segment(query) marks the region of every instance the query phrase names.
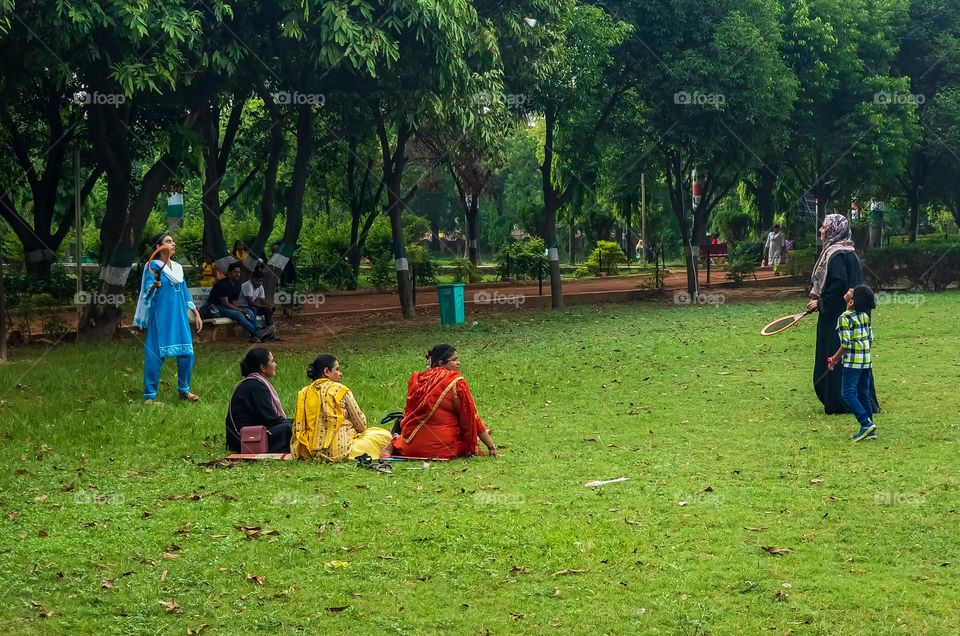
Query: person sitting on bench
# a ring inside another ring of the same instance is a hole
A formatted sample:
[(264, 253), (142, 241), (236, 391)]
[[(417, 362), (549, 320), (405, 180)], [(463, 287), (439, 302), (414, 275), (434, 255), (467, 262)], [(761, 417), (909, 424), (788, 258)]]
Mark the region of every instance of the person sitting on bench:
[(259, 330), (256, 315), (245, 313), (243, 309), (236, 304), (241, 292), (240, 278), (241, 274), (241, 265), (238, 261), (228, 265), (228, 274), (226, 278), (217, 282), (211, 290), (208, 302), (212, 305), (216, 305), (218, 315), (233, 320), (242, 326), (250, 335), (250, 342), (259, 342), (275, 333), (275, 327), (271, 325)]
[(287, 419), (276, 390), (268, 380), (276, 375), (276, 364), (273, 354), (265, 348), (252, 348), (246, 355), (239, 367), (243, 378), (236, 386), (230, 401), (226, 421), (226, 445), (233, 452), (241, 452), (240, 430), (247, 426), (267, 426), (269, 442), (268, 453), (289, 453), (291, 436), (291, 419)]
[[(262, 269), (256, 269), (253, 274), (250, 280), (242, 284), (240, 296), (236, 304), (243, 309), (247, 309), (256, 316), (264, 316), (264, 325), (268, 327), (273, 325), (273, 315), (275, 310), (275, 306), (267, 303), (265, 299), (265, 291), (263, 285), (264, 277)], [(269, 340), (274, 337), (268, 336)]]

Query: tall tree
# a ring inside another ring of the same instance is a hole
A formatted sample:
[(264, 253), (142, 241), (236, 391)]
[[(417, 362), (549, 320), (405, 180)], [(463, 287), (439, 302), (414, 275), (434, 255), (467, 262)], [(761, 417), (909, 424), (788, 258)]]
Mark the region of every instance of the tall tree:
[[(759, 166), (758, 151), (788, 120), (794, 98), (795, 80), (777, 52), (778, 34), (778, 8), (774, 0), (720, 1), (705, 5), (691, 1), (660, 3), (636, 36), (648, 46), (639, 54), (646, 69), (641, 89), (645, 104), (642, 116), (651, 139), (658, 145), (671, 206), (679, 226), (685, 254), (688, 293), (697, 294), (697, 246), (705, 241), (710, 213), (749, 171)], [(669, 30), (658, 27), (669, 23)]]
[(592, 183), (598, 158), (597, 139), (634, 80), (631, 65), (613, 55), (613, 50), (626, 39), (632, 30), (630, 26), (614, 19), (599, 7), (569, 3), (567, 11), (559, 14), (559, 22), (545, 25), (559, 36), (532, 79), (530, 87), (532, 106), (542, 113), (544, 124), (543, 158), (540, 167), (544, 211), (543, 224), (550, 268), (552, 307), (563, 307), (563, 299), (556, 228), (558, 212), (573, 200), (578, 188)]
[(902, 0), (855, 0), (839, 3), (828, 0), (783, 0), (785, 10), (783, 55), (800, 82), (791, 124), (793, 137), (787, 163), (805, 190), (816, 197), (819, 220), (831, 201), (865, 186), (869, 189), (878, 187), (901, 171), (914, 129), (915, 109), (911, 102), (893, 97), (909, 95), (907, 81), (890, 76), (890, 66), (896, 51), (896, 43), (906, 21), (906, 3)]
[(10, 150), (11, 161), (4, 160), (0, 173), (0, 216), (7, 221), (23, 246), (28, 276), (41, 277), (49, 275), (61, 244), (72, 226), (75, 216), (72, 172), (74, 151), (81, 152), (82, 171), (81, 204), (85, 201), (103, 172), (81, 140), (86, 130), (81, 108), (81, 101), (100, 98), (80, 89), (70, 68), (63, 61), (77, 54), (82, 44), (61, 33), (61, 19), (42, 3), (22, 7), (9, 30), (0, 34), (0, 143)]
[[(81, 339), (101, 339), (113, 335), (120, 318), (120, 306), (102, 302), (121, 297), (133, 262), (138, 260), (141, 234), (167, 180), (175, 176), (182, 160), (190, 153), (193, 127), (197, 118), (185, 103), (180, 83), (186, 83), (190, 77), (181, 75), (184, 71), (185, 50), (195, 46), (201, 32), (199, 11), (191, 10), (186, 2), (175, 1), (158, 4), (145, 4), (131, 1), (99, 6), (76, 7), (64, 16), (64, 29), (75, 39), (92, 43), (75, 59), (77, 78), (92, 95), (123, 96), (123, 104), (93, 99), (85, 108), (91, 142), (98, 161), (105, 171), (107, 186), (106, 206), (101, 224), (101, 272), (96, 301), (87, 306), (78, 329)], [(133, 171), (142, 162), (146, 164), (142, 177)]]
[(896, 178), (901, 194), (910, 204), (909, 241), (916, 241), (922, 205), (931, 198), (931, 174), (950, 165), (949, 159), (939, 162), (938, 157), (942, 148), (942, 139), (931, 129), (933, 113), (928, 113), (928, 106), (937, 101), (940, 93), (954, 88), (960, 81), (960, 13), (954, 5), (938, 0), (913, 0), (909, 6), (909, 21), (894, 64), (893, 73), (909, 78), (910, 92), (905, 94), (889, 93), (883, 95), (885, 102), (906, 101), (916, 106), (918, 131), (903, 170)]

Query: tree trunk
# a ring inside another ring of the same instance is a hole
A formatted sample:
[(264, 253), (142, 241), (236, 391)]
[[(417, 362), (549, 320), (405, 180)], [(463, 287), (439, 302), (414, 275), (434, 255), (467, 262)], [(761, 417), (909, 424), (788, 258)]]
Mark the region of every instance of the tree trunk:
[[(275, 225), (275, 202), (277, 174), (283, 151), (284, 128), (282, 124), (286, 117), (280, 113), (273, 99), (264, 87), (256, 88), (270, 117), (270, 137), (266, 167), (263, 178), (263, 188), (260, 201), (260, 228), (250, 248), (253, 253), (266, 254), (266, 245)], [(271, 262), (265, 270), (273, 275), (264, 277), (265, 296), (269, 303), (274, 299), (279, 280), (279, 273), (283, 268), (276, 269)]]
[(413, 132), (411, 126), (405, 121), (398, 124), (395, 148), (391, 151), (389, 140), (382, 112), (379, 117), (377, 133), (380, 140), (383, 162), (384, 180), (387, 196), (387, 207), (386, 212), (391, 222), (392, 245), (395, 262), (398, 293), (403, 317), (408, 320), (416, 319), (415, 306), (413, 302), (411, 279), (404, 241), (401, 217), (405, 204), (401, 191), (403, 174), (408, 160), (405, 153), (406, 146)]
[(314, 115), (313, 108), (309, 103), (298, 106), (298, 117), (296, 126), (297, 148), (293, 169), (289, 194), (289, 203), (287, 209), (287, 219), (283, 239), (283, 244), (295, 246), (298, 242), (303, 220), (303, 205), (309, 164), (314, 151), (315, 139), (313, 132)]
[[(96, 294), (91, 297), (93, 301), (85, 307), (78, 330), (80, 341), (102, 341), (110, 338), (117, 330), (122, 313), (123, 296), (132, 263), (138, 260), (138, 249), (142, 234), (148, 218), (156, 203), (157, 198), (180, 161), (177, 157), (169, 154), (163, 156), (147, 171), (142, 180), (137, 198), (116, 234), (118, 238), (112, 245), (105, 244), (104, 253), (109, 256), (101, 261), (101, 272)], [(113, 208), (112, 215), (118, 215), (117, 209)], [(124, 189), (128, 196), (128, 187)], [(113, 203), (117, 205), (116, 198)]]
[(778, 174), (765, 166), (757, 170), (757, 181), (755, 185), (751, 184), (749, 188), (754, 196), (758, 209), (757, 230), (759, 234), (772, 228), (775, 214), (775, 190)]
[(698, 295), (697, 248), (691, 244), (690, 226), (687, 217), (685, 204), (687, 195), (686, 182), (684, 178), (681, 159), (677, 154), (668, 159), (665, 168), (665, 173), (672, 209), (677, 219), (684, 251), (687, 279), (687, 291), (691, 300), (696, 300)]
[(917, 239), (921, 207), (921, 195), (920, 190), (915, 184), (909, 193), (910, 211), (909, 238), (909, 243), (914, 243)]
[(548, 103), (545, 113), (545, 129), (544, 160), (541, 166), (542, 188), (544, 200), (544, 235), (548, 252), (548, 257), (550, 270), (551, 306), (555, 309), (563, 307), (563, 299), (558, 247), (556, 231), (557, 212), (570, 197), (570, 188), (563, 195), (558, 196), (554, 186), (552, 172), (553, 158), (554, 131), (556, 124), (556, 109), (552, 103)]
[[(220, 172), (217, 163), (217, 144), (216, 140), (219, 136), (219, 126), (217, 122), (206, 121), (204, 127), (214, 129), (208, 132), (213, 137), (207, 137), (207, 145), (204, 153), (205, 159), (205, 176), (201, 200), (202, 206), (204, 247), (209, 250), (211, 255), (224, 273), (232, 258), (225, 241), (221, 221), (220, 188), (223, 176)], [(218, 111), (214, 114), (219, 115)]]
[(473, 265), (477, 265), (479, 260), (479, 242), (478, 231), (479, 193), (475, 192), (472, 197), (471, 203), (467, 211), (467, 240), (469, 259)]
[(440, 231), (439, 218), (434, 214), (430, 214), (428, 217), (431, 231), (430, 250), (434, 252), (439, 252), (443, 250), (444, 246), (441, 242), (439, 237)]

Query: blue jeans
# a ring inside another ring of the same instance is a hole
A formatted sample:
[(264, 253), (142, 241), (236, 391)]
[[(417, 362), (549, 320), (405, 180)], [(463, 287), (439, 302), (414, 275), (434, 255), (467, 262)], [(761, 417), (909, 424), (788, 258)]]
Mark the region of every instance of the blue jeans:
[(863, 369), (844, 367), (842, 371), (842, 384), (841, 395), (848, 408), (854, 415), (861, 426), (865, 426), (872, 422), (873, 412), (873, 404), (871, 387), (872, 381), (872, 372), (870, 368)]
[(228, 318), (236, 322), (251, 334), (255, 336), (259, 328), (257, 324), (251, 321), (247, 315), (243, 312), (220, 306), (219, 309), (219, 313), (220, 317)]

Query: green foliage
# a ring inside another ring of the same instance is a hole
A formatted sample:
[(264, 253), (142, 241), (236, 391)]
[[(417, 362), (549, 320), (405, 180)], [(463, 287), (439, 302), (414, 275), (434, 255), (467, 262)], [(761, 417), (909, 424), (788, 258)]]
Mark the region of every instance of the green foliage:
[(791, 277), (797, 281), (806, 283), (810, 280), (817, 257), (817, 248), (808, 248), (791, 250), (787, 254), (786, 270)]
[(741, 212), (735, 212), (722, 219), (722, 231), (724, 236), (728, 242), (734, 245), (747, 239), (750, 233), (753, 223), (753, 218), (748, 214)]
[(148, 218), (142, 234), (139, 249), (145, 260), (152, 251), (150, 242), (158, 235), (167, 231), (166, 216), (162, 213), (155, 211)]
[[(234, 243), (238, 240), (243, 241), (245, 245), (250, 246), (259, 231), (260, 225), (259, 219), (251, 215), (243, 214), (232, 209), (229, 209), (221, 215), (220, 219), (224, 237), (228, 251), (232, 251)], [(305, 222), (304, 229), (306, 230), (308, 226)], [(304, 238), (308, 236), (304, 231)]]
[(202, 219), (196, 217), (191, 215), (184, 219), (184, 225), (179, 231), (176, 237), (177, 249), (177, 253), (179, 260), (187, 262), (195, 268), (197, 268), (201, 265), (203, 258), (203, 228)]
[(619, 273), (619, 267), (627, 262), (626, 256), (619, 244), (614, 242), (601, 240), (597, 242), (597, 246), (590, 255), (584, 265), (577, 269), (576, 275), (580, 277), (590, 275), (615, 275)]
[(408, 248), (407, 255), (409, 264), (413, 273), (415, 270), (415, 282), (417, 286), (435, 286), (437, 283), (437, 266), (429, 257), (428, 251), (422, 246), (418, 244), (413, 244)]
[(919, 243), (895, 245), (864, 250), (861, 256), (864, 266), (864, 272), (868, 283), (877, 290), (888, 289), (904, 284), (912, 288), (934, 291), (942, 291), (952, 284), (960, 283), (960, 241), (924, 241)]
[(531, 238), (526, 240), (513, 242), (501, 247), (496, 256), (497, 268), (497, 275), (504, 280), (510, 278), (520, 281), (538, 278), (542, 272), (546, 277), (549, 267), (545, 253), (545, 245), (543, 239), (537, 238)]
[(301, 251), (303, 262), (299, 270), (303, 279), (313, 282), (314, 291), (329, 289), (341, 290), (356, 288), (356, 283), (351, 266), (347, 259), (350, 237), (350, 226), (346, 223), (331, 225), (321, 216), (309, 218), (305, 223), (301, 241)]
[[(37, 278), (21, 272), (4, 269), (4, 290), (9, 308), (18, 308), (33, 302), (33, 305), (72, 305), (77, 289), (75, 272), (61, 265), (55, 265), (48, 276)], [(83, 288), (89, 291), (97, 288), (98, 277), (96, 272), (85, 271), (83, 275)]]
[(759, 242), (753, 243), (742, 242), (731, 246), (730, 248), (726, 266), (726, 275), (733, 283), (735, 287), (739, 287), (746, 278), (754, 274), (758, 267), (761, 259), (761, 256), (757, 248), (762, 252), (762, 243)]
[(396, 289), (397, 281), (394, 266), (394, 261), (391, 257), (371, 256), (371, 264), (368, 276), (369, 283), (377, 289), (384, 290)]
[(482, 274), (478, 267), (472, 263), (467, 259), (455, 259), (449, 264), (452, 271), (454, 282), (463, 283), (474, 283), (481, 282), (483, 278)]

